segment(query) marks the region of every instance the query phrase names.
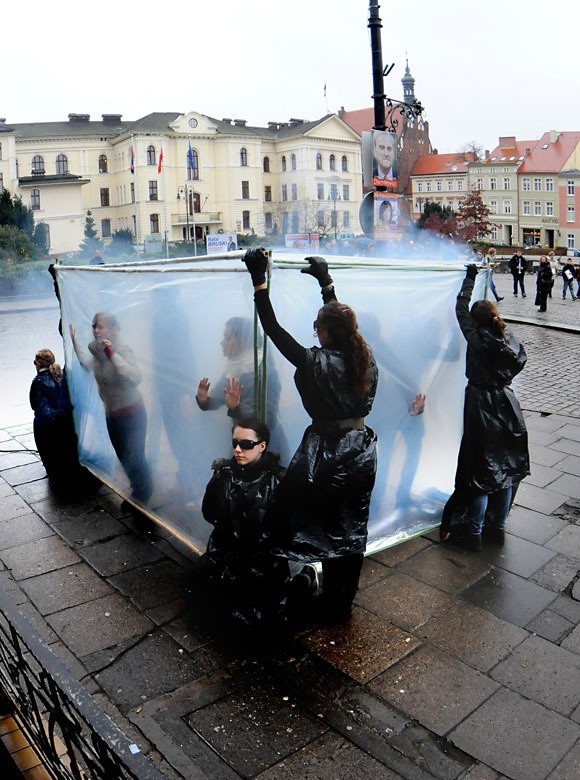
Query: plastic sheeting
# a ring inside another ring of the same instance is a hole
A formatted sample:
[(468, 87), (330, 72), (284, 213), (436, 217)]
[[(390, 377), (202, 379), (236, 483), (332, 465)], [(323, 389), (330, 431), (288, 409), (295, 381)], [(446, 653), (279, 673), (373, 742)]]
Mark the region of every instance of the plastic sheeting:
[[(153, 494), (143, 507), (151, 516), (199, 552), (204, 549), (211, 529), (200, 513), (201, 502), (215, 457), (231, 457), (231, 419), (223, 402), (223, 377), (243, 374), (244, 401), (253, 402), (253, 373), (267, 367), (267, 421), (274, 433), (270, 449), (280, 453), (283, 465), (288, 463), (309, 421), (293, 384), (293, 368), (269, 342), (265, 353), (259, 342), (262, 338), (254, 316), (253, 289), (239, 257), (227, 260), (56, 268), (61, 295), (65, 354), (82, 463), (125, 498), (131, 493), (128, 479), (112, 447), (94, 375), (81, 366), (73, 348), (68, 326), (74, 325), (79, 343), (86, 349), (93, 338), (91, 324), (96, 311), (112, 312), (120, 323), (119, 340), (132, 349), (141, 374), (138, 389), (144, 400), (147, 416), (146, 455), (153, 479)], [(378, 433), (379, 453), (377, 477), (372, 499), (367, 552), (377, 551), (436, 526), (452, 488), (461, 433), (464, 387), (465, 343), (454, 317), (454, 303), (464, 275), (464, 264), (362, 263), (353, 258), (329, 259), (338, 298), (356, 309), (360, 327), (373, 351), (380, 370), (377, 397), (366, 423)], [(311, 325), (322, 303), (318, 285), (291, 265), (300, 262), (295, 255), (285, 261), (275, 256), (270, 295), (280, 323), (305, 347), (315, 343)], [(211, 401), (204, 410), (194, 400), (200, 378), (209, 378)], [(408, 414), (416, 393), (426, 394), (425, 412), (417, 417)], [(479, 273), (474, 299), (484, 296), (486, 275)], [(254, 363), (254, 328), (258, 328), (258, 364)], [(238, 342), (232, 349), (232, 331)]]

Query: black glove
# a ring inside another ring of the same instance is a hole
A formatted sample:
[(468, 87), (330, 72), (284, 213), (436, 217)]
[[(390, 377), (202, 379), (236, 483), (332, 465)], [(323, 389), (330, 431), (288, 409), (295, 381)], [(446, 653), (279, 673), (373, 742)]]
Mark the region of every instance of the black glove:
[(266, 276), (268, 265), (268, 252), (263, 248), (248, 249), (242, 258), (251, 276), (253, 285), (256, 286), (266, 283)]
[(466, 273), (466, 279), (476, 280), (475, 279), (477, 275), (478, 271), (478, 270), (477, 266), (475, 264), (471, 264), (467, 266)]
[(309, 267), (301, 269), (301, 272), (312, 276), (318, 281), (321, 288), (327, 287), (333, 283), (332, 277), (329, 275), (327, 262), (324, 258), (317, 256), (309, 256), (304, 259), (309, 263)]

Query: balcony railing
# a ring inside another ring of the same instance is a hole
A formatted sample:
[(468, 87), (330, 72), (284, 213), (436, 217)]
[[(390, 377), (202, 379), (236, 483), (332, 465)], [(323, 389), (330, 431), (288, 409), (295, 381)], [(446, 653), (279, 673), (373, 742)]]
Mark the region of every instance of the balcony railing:
[(190, 224), (214, 224), (223, 222), (221, 212), (202, 212), (186, 215), (185, 210), (183, 212), (171, 214), (171, 221), (172, 225), (186, 225), (188, 220)]

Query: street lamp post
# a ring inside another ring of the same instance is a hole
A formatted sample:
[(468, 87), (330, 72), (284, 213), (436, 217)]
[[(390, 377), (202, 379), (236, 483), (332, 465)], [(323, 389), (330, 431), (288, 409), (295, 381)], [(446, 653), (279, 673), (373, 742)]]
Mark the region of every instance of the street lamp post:
[(338, 188), (336, 184), (331, 184), (328, 199), (332, 201), (333, 205), (333, 216), (334, 234), (335, 240), (337, 237), (337, 213), (336, 206), (337, 200), (340, 200), (340, 195), (338, 192)]
[[(194, 192), (193, 188), (187, 185), (179, 188), (177, 197), (179, 200), (180, 195), (184, 195), (186, 215), (186, 242), (189, 242), (191, 238), (189, 227), (190, 204), (193, 200)], [(191, 215), (192, 219), (193, 235), (194, 251), (194, 255), (197, 256), (197, 250), (195, 228), (194, 208), (192, 206), (192, 211)], [(191, 196), (192, 201), (189, 200)]]

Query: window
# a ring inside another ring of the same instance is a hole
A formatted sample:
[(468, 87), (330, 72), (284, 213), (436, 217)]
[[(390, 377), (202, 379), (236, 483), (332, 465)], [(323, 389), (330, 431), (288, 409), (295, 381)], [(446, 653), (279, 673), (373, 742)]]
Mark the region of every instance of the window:
[(483, 178), (477, 178), (476, 181), (476, 189), (482, 190), (483, 188)]
[(281, 166), (282, 172), (286, 172), (287, 168), (287, 164), (286, 157), (284, 156), (282, 156), (281, 161)]
[(158, 201), (158, 190), (157, 181), (148, 181), (149, 201)]
[(574, 222), (575, 220), (575, 209), (574, 205), (568, 205), (567, 208), (567, 221), (570, 222)]
[(495, 214), (497, 214), (497, 211), (498, 205), (496, 200), (491, 200), (489, 203), (489, 207), (490, 213)]
[(324, 184), (318, 182), (317, 187), (317, 196), (318, 200), (323, 200), (324, 198)]
[(273, 226), (273, 222), (272, 213), (270, 212), (265, 212), (264, 215), (264, 223), (265, 227), (267, 230), (271, 230)]
[(335, 156), (336, 155), (332, 154), (329, 157), (329, 168), (332, 172), (336, 170), (336, 163)]
[(506, 214), (511, 214), (512, 212), (512, 205), (511, 200), (504, 200), (503, 203), (503, 213)]
[(132, 181), (130, 185), (131, 203), (135, 203), (135, 186), (133, 182)]
[(293, 183), (291, 186), (291, 197), (294, 202), (298, 199), (297, 192), (297, 184)]
[(111, 219), (103, 219), (101, 222), (101, 237), (106, 238), (111, 237)]
[(553, 202), (549, 201), (546, 201), (545, 205), (546, 209), (546, 216), (553, 216), (554, 213), (553, 208)]
[(59, 154), (56, 158), (56, 174), (61, 175), (68, 174), (68, 160), (65, 154)]
[(530, 191), (530, 178), (528, 177), (523, 177), (522, 182), (522, 190), (525, 191)]
[(347, 228), (350, 227), (350, 212), (346, 211), (344, 212), (343, 213), (343, 227)]
[(575, 238), (574, 234), (567, 234), (567, 248), (570, 249), (574, 249), (575, 247)]
[(432, 184), (431, 182), (427, 182), (426, 185), (426, 190), (427, 192), (431, 192), (432, 190)]
[(442, 192), (442, 182), (438, 180), (437, 182), (436, 180), (436, 191), (440, 192), (441, 190)]
[(317, 223), (318, 227), (324, 227), (325, 225), (325, 213), (323, 210), (319, 210), (318, 212), (317, 210)]
[(32, 166), (31, 164), (32, 175), (41, 175), (45, 173), (44, 161), (43, 157), (39, 155), (35, 155), (32, 159)]
[(250, 211), (246, 210), (242, 212), (242, 221), (243, 229), (246, 230), (250, 230)]
[(269, 157), (264, 157), (263, 162), (263, 172), (268, 173), (270, 172), (270, 162)]
[(150, 214), (150, 230), (151, 234), (155, 234), (160, 232), (159, 225), (159, 214)]
[(322, 170), (322, 157), (321, 153), (317, 153), (316, 158), (316, 169), (318, 170)]
[(341, 159), (341, 169), (344, 173), (348, 171), (348, 166), (347, 159), (346, 155), (343, 155)]
[(330, 187), (330, 191), (329, 198), (335, 202), (338, 198), (338, 191), (337, 184), (331, 184)]
[(189, 148), (186, 154), (186, 160), (187, 180), (199, 180), (199, 156), (197, 150), (193, 149), (191, 151), (191, 156), (189, 153)]
[(264, 199), (267, 203), (272, 201), (272, 187), (270, 186), (265, 186), (264, 193)]
[(567, 183), (567, 195), (569, 196), (573, 196), (574, 194), (574, 181), (572, 180), (568, 180)]
[(110, 199), (109, 188), (101, 188), (100, 191), (100, 205), (103, 206), (110, 206)]
[(147, 165), (156, 165), (156, 155), (155, 148), (152, 144), (147, 147), (146, 157), (147, 155)]
[(287, 193), (287, 185), (283, 184), (281, 188), (282, 196), (282, 201), (286, 201), (288, 200)]
[(342, 197), (344, 201), (346, 201), (350, 200), (350, 189), (349, 185), (345, 184), (342, 189), (343, 191)]
[(508, 177), (504, 177), (503, 180), (503, 189), (505, 190), (509, 190), (511, 187), (511, 179)]
[(554, 190), (554, 183), (552, 178), (547, 178), (545, 182), (546, 184), (546, 191), (549, 192), (553, 192)]
[(201, 211), (201, 195), (198, 193), (193, 193), (192, 202), (193, 200), (193, 212), (196, 213), (200, 213)]
[(525, 200), (527, 201), (523, 201), (522, 208), (522, 214), (525, 215), (530, 215), (531, 213), (531, 206), (530, 201)]
[(540, 201), (535, 201), (534, 204), (534, 215), (539, 216), (541, 216), (542, 212), (541, 205), (542, 205)]
[(249, 187), (249, 181), (243, 181), (241, 182), (242, 194), (242, 199), (248, 199), (250, 198)]
[(240, 150), (240, 166), (245, 167), (248, 165), (248, 161), (247, 152), (246, 148), (242, 147)]
[(423, 190), (423, 186), (422, 182), (418, 182), (417, 185), (417, 192), (422, 192)]
[(453, 191), (453, 181), (451, 180), (447, 180), (447, 191)]
[(496, 225), (492, 225), (491, 230), (491, 238), (493, 242), (497, 242), (498, 236), (498, 229)]
[(463, 189), (463, 180), (458, 180), (457, 183), (457, 189), (458, 191), (462, 191)]
[(297, 164), (296, 155), (293, 153), (291, 156), (291, 168), (294, 172), (297, 168)]
[(490, 177), (489, 181), (490, 189), (491, 190), (497, 190), (497, 178), (495, 177)]
[(40, 210), (41, 206), (40, 205), (40, 190), (35, 188), (30, 191), (30, 208), (33, 210)]
[(535, 179), (534, 177), (534, 191), (541, 191), (541, 179), (536, 177)]
[(107, 173), (108, 171), (108, 163), (107, 156), (105, 155), (100, 155), (98, 159), (98, 165), (99, 173)]

